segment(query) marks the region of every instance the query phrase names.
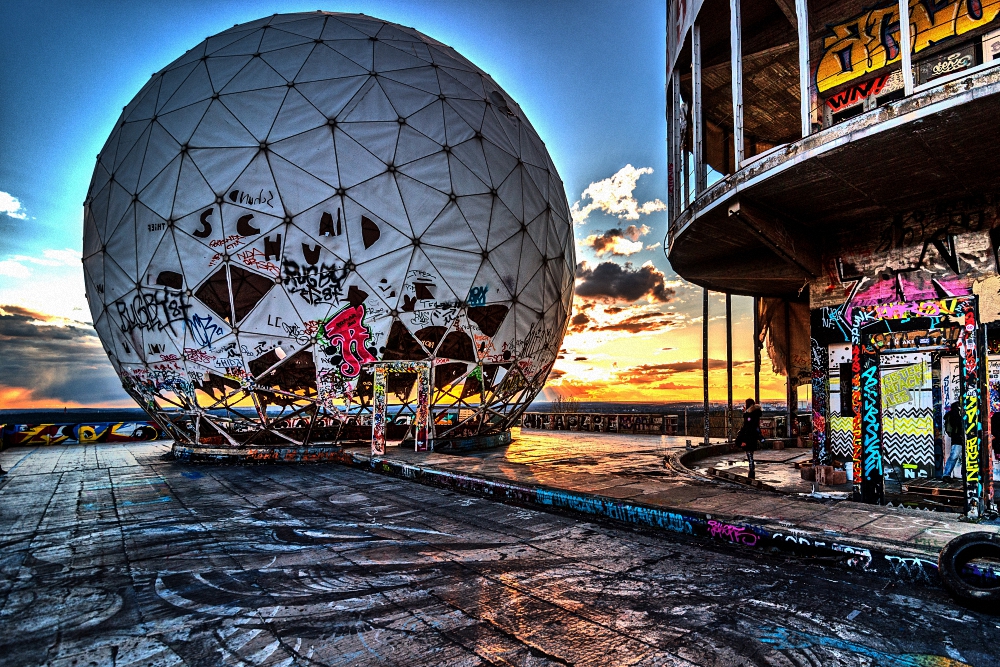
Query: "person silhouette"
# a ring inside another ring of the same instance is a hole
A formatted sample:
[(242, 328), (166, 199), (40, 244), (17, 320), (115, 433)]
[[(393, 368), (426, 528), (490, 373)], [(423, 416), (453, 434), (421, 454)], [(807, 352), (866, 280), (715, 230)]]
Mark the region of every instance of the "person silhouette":
[(755, 470), (754, 453), (757, 449), (762, 438), (760, 431), (760, 420), (762, 413), (761, 407), (751, 398), (747, 398), (743, 415), (743, 424), (738, 433), (735, 441), (745, 452), (749, 466), (748, 479), (753, 480), (755, 476)]

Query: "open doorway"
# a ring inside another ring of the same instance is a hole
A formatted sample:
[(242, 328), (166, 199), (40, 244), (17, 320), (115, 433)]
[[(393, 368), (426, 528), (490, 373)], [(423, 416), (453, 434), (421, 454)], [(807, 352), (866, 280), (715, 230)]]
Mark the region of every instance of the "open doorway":
[(384, 456), (387, 439), (399, 447), (412, 439), (416, 451), (427, 451), (433, 447), (429, 432), (430, 362), (394, 361), (373, 364), (373, 385), (372, 455)]

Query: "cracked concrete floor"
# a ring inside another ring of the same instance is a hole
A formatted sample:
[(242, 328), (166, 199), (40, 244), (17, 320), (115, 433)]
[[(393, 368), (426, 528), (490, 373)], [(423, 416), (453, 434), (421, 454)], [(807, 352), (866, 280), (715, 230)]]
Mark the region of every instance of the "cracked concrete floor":
[(0, 481), (0, 664), (5, 665), (602, 665), (858, 665), (892, 667), (1000, 664), (1000, 619), (964, 611), (939, 590), (912, 588), (835, 569), (726, 550), (670, 536), (651, 535), (490, 502), (331, 465), (239, 467), (179, 464), (165, 459), (166, 445), (148, 444), (5, 450), (0, 456), (4, 468), (14, 470)]

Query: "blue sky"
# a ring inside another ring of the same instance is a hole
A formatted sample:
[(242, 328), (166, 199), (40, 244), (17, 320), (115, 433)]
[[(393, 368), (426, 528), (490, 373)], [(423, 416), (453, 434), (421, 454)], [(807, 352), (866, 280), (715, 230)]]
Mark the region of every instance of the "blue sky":
[[(329, 11), (360, 12), (412, 27), (451, 46), (485, 70), (519, 103), (545, 142), (564, 182), (569, 202), (591, 213), (577, 226), (578, 258), (592, 269), (609, 262), (647, 273), (670, 299), (619, 303), (619, 311), (598, 306), (567, 340), (567, 359), (549, 385), (583, 397), (600, 398), (599, 387), (620, 381), (630, 369), (658, 366), (649, 372), (678, 399), (696, 396), (700, 377), (676, 382), (678, 365), (700, 357), (700, 291), (678, 282), (660, 248), (665, 233), (666, 167), (664, 101), (665, 3), (661, 0), (619, 2), (410, 0), (375, 2), (332, 2), (320, 8)], [(8, 324), (54, 325), (79, 333), (86, 360), (77, 377), (54, 369), (54, 349), (35, 342), (19, 367), (0, 365), (0, 401), (23, 406), (127, 402), (89, 327), (79, 257), (82, 245), (82, 206), (97, 155), (122, 110), (152, 74), (207, 37), (237, 24), (275, 13), (317, 10), (317, 3), (200, 1), (160, 3), (137, 0), (129, 2), (20, 2), (6, 7), (0, 33), (6, 51), (0, 100), (0, 276), (0, 308), (6, 308)], [(737, 358), (750, 357), (748, 302), (738, 299)], [(662, 314), (660, 325), (642, 330), (628, 329), (633, 316), (652, 309)], [(602, 240), (614, 241), (615, 230), (628, 253), (598, 252)], [(712, 357), (725, 350), (720, 327), (714, 327)], [(721, 315), (721, 299), (713, 300), (713, 319)], [(22, 388), (18, 395), (3, 392), (15, 383)], [(646, 375), (637, 371), (627, 378), (635, 382)]]
[[(208, 36), (234, 25), (274, 13), (316, 10), (316, 2), (139, 2), (21, 2), (7, 8), (0, 32), (7, 53), (0, 104), (0, 120), (3, 160), (0, 164), (0, 189), (19, 199), (29, 219), (20, 221), (3, 218), (2, 254), (36, 255), (46, 248), (81, 249), (81, 208), (97, 154), (123, 108), (153, 73)], [(451, 46), (488, 72), (518, 100), (547, 145), (569, 192), (578, 194), (591, 182), (609, 176), (627, 163), (656, 169), (639, 184), (638, 194), (651, 198), (665, 191), (665, 129), (663, 93), (665, 8), (663, 2), (476, 2), (413, 0), (406, 2), (334, 2), (323, 6), (323, 10), (360, 12), (413, 27)], [(657, 229), (666, 221), (660, 214)]]

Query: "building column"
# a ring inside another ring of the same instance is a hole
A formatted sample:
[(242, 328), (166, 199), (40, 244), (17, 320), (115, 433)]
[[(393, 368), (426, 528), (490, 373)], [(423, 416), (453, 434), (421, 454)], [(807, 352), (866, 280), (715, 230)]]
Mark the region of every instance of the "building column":
[(796, 417), (797, 409), (797, 394), (792, 375), (792, 347), (790, 319), (791, 315), (790, 302), (785, 300), (785, 323), (786, 357), (785, 361), (786, 371), (786, 437), (791, 438), (793, 434), (793, 424)]
[(914, 85), (912, 69), (910, 25), (909, 0), (899, 0), (898, 4), (900, 16), (900, 35), (901, 63), (904, 86), (904, 93), (907, 97), (913, 94)]
[(695, 199), (705, 190), (707, 177), (704, 158), (704, 129), (702, 108), (703, 104), (702, 93), (702, 59), (700, 35), (700, 24), (696, 21), (692, 28), (692, 140), (694, 169)]
[(725, 297), (726, 319), (727, 388), (728, 392), (727, 398), (726, 427), (726, 437), (729, 442), (733, 442), (733, 435), (732, 424), (734, 411), (733, 398), (733, 363), (732, 340), (732, 315), (731, 294), (726, 293)]
[(808, 0), (795, 0), (795, 6), (798, 43), (799, 81), (801, 126), (803, 139), (811, 133), (811, 97), (810, 84), (811, 74), (809, 42)]
[(761, 357), (760, 326), (760, 315), (759, 311), (760, 305), (760, 297), (753, 297), (753, 334), (754, 338), (753, 342), (754, 354), (754, 399), (756, 403), (760, 404), (760, 379)]
[(708, 327), (709, 319), (709, 290), (703, 287), (703, 343), (702, 347), (703, 355), (702, 359), (703, 379), (703, 397), (704, 419), (704, 444), (709, 444), (710, 438), (709, 397), (709, 331)]
[(731, 61), (732, 97), (734, 128), (735, 171), (739, 171), (744, 157), (744, 132), (742, 86), (742, 49), (740, 0), (730, 0), (730, 15)]

